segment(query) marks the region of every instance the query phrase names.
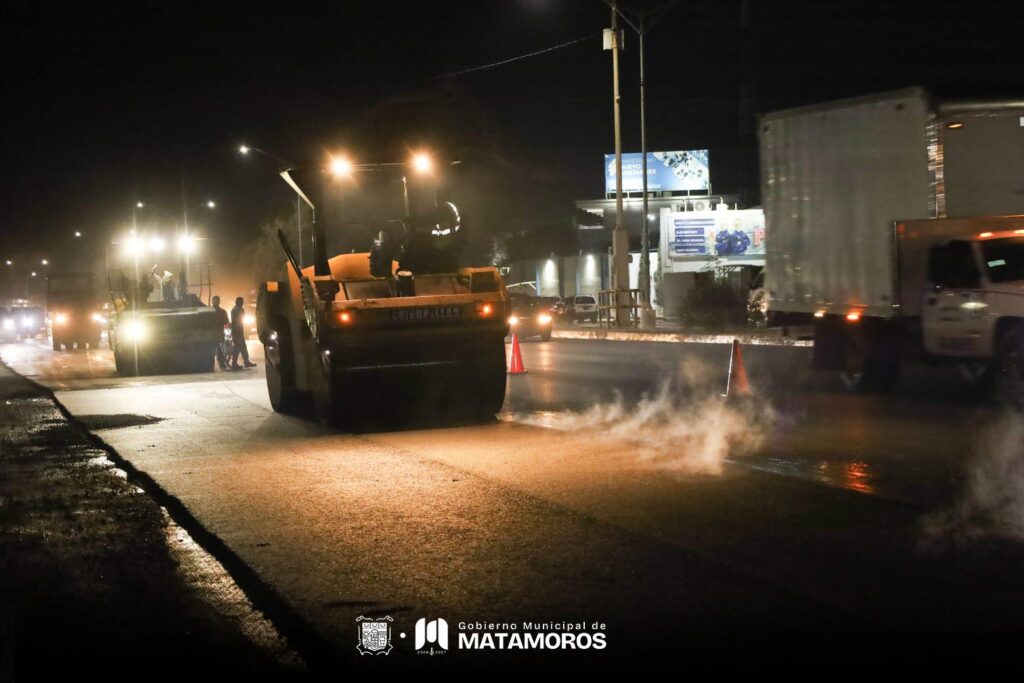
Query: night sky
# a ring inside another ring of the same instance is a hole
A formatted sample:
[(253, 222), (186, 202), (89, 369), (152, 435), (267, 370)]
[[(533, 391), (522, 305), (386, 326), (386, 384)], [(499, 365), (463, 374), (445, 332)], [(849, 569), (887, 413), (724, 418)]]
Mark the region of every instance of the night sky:
[[(358, 160), (391, 162), (424, 145), (463, 162), (464, 198), (473, 226), (483, 233), (554, 229), (571, 219), (573, 199), (598, 196), (602, 190), (602, 154), (612, 151), (611, 64), (599, 37), (610, 13), (600, 0), (264, 2), (62, 2), (2, 0), (4, 127), (0, 254), (23, 262), (44, 253), (58, 262), (69, 259), (67, 245), (75, 229), (99, 245), (125, 229), (135, 200), (146, 201), (149, 221), (172, 223), (181, 213), (183, 189), (191, 205), (211, 196), (220, 203), (215, 215), (204, 219), (219, 248), (253, 239), (265, 221), (294, 211), (294, 197), (265, 159), (241, 159), (234, 150), (245, 141), (301, 163), (319, 164), (329, 150), (349, 149)], [(755, 115), (772, 109), (920, 84), (945, 97), (1024, 97), (1023, 9), (1021, 3), (761, 2), (683, 0), (662, 17), (647, 36), (650, 149), (710, 148), (713, 188), (757, 201)], [(639, 149), (636, 37), (628, 34), (622, 80), (625, 151)], [(576, 45), (501, 67), (455, 76), (451, 73), (586, 37)], [(650, 8), (664, 3), (623, 0), (624, 7)]]

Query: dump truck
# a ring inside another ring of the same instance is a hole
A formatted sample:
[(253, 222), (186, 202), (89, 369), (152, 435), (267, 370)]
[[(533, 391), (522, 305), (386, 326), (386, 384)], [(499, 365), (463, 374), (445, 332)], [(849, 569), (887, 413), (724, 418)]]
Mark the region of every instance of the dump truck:
[(50, 320), (50, 334), (53, 351), (58, 351), (65, 347), (69, 349), (76, 347), (81, 350), (87, 347), (98, 350), (106, 321), (99, 304), (96, 289), (96, 278), (92, 273), (70, 272), (68, 273), (51, 273), (46, 277), (47, 309)]
[[(117, 372), (128, 375), (182, 372), (213, 372), (217, 348), (225, 334), (221, 318), (209, 304), (211, 283), (209, 264), (194, 264), (180, 268), (177, 283), (170, 271), (157, 263), (149, 268), (134, 266), (108, 270), (108, 285), (112, 306), (108, 334)], [(142, 250), (142, 242), (128, 240), (129, 251)]]
[[(370, 225), (376, 236), (361, 250), (328, 257), (324, 223), (313, 223), (313, 265), (304, 267), (297, 261), (284, 234), (277, 235), (287, 260), (278, 279), (261, 284), (257, 299), (257, 334), (265, 349), (267, 387), (272, 407), (280, 413), (300, 414), (310, 405), (324, 425), (358, 427), (367, 419), (398, 419), (426, 414), (488, 416), (499, 411), (504, 401), (506, 378), (504, 339), (508, 330), (508, 294), (496, 267), (459, 267), (458, 260), (463, 235), (461, 216), (452, 202), (437, 201), (432, 212), (413, 217), (404, 176), (398, 185), (406, 196), (404, 216)], [(364, 223), (334, 225), (339, 230), (369, 227)], [(384, 170), (405, 170), (400, 164), (389, 164)], [(375, 165), (368, 172), (383, 170)]]
[(884, 391), (895, 388), (904, 359), (958, 363), (968, 378), (992, 383), (1001, 395), (1023, 397), (1024, 340), (1024, 100), (977, 102), (937, 102), (921, 87), (765, 114), (759, 124), (763, 200), (766, 220), (766, 280), (769, 325), (813, 325), (815, 368), (840, 372), (849, 388)]

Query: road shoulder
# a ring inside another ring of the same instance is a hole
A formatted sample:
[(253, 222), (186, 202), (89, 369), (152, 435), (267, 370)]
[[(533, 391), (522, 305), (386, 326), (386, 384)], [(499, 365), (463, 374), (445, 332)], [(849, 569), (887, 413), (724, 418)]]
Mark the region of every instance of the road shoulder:
[(57, 673), (101, 673), (108, 679), (112, 671), (151, 672), (161, 677), (198, 670), (260, 678), (293, 678), (302, 674), (305, 666), (273, 626), (251, 603), (214, 558), (200, 548), (160, 505), (133, 482), (76, 422), (69, 421), (49, 392), (0, 365), (0, 674), (35, 680)]

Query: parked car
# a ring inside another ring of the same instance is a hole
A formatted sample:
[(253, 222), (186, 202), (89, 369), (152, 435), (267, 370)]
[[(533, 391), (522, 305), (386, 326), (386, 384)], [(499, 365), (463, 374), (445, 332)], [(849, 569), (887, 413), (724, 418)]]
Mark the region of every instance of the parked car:
[(510, 333), (515, 333), (521, 338), (533, 336), (539, 336), (542, 340), (547, 341), (551, 339), (553, 318), (550, 308), (541, 298), (518, 294), (510, 294), (510, 306), (509, 327)]
[(550, 311), (555, 321), (564, 322), (567, 318), (567, 314), (568, 306), (567, 299), (559, 298), (552, 304)]
[(597, 301), (595, 297), (591, 295), (577, 295), (572, 297), (567, 297), (566, 317), (569, 321), (577, 323), (585, 321), (593, 322), (597, 322), (598, 316), (598, 310)]

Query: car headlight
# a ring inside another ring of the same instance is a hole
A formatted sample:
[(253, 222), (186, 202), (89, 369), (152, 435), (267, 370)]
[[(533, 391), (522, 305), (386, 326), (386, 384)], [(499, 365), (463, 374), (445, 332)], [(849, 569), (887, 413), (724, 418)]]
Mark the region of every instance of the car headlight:
[(62, 312), (56, 314), (54, 318), (55, 324), (60, 325), (65, 325), (68, 321), (68, 315)]
[(15, 322), (11, 319), (8, 318), (3, 320), (3, 329), (8, 330), (13, 330), (15, 327)]
[(540, 324), (545, 325), (552, 323), (552, 316), (546, 313), (541, 313), (543, 314), (538, 315), (537, 319)]
[(23, 317), (22, 320), (22, 327), (27, 328), (29, 328), (33, 326), (33, 321), (31, 318), (27, 317)]
[(135, 320), (130, 320), (125, 322), (123, 328), (124, 337), (128, 342), (135, 343), (141, 342), (145, 337), (147, 332), (146, 327), (141, 321)]
[(518, 324), (519, 320), (518, 316), (513, 315), (509, 317), (508, 322), (510, 326), (514, 326)]

